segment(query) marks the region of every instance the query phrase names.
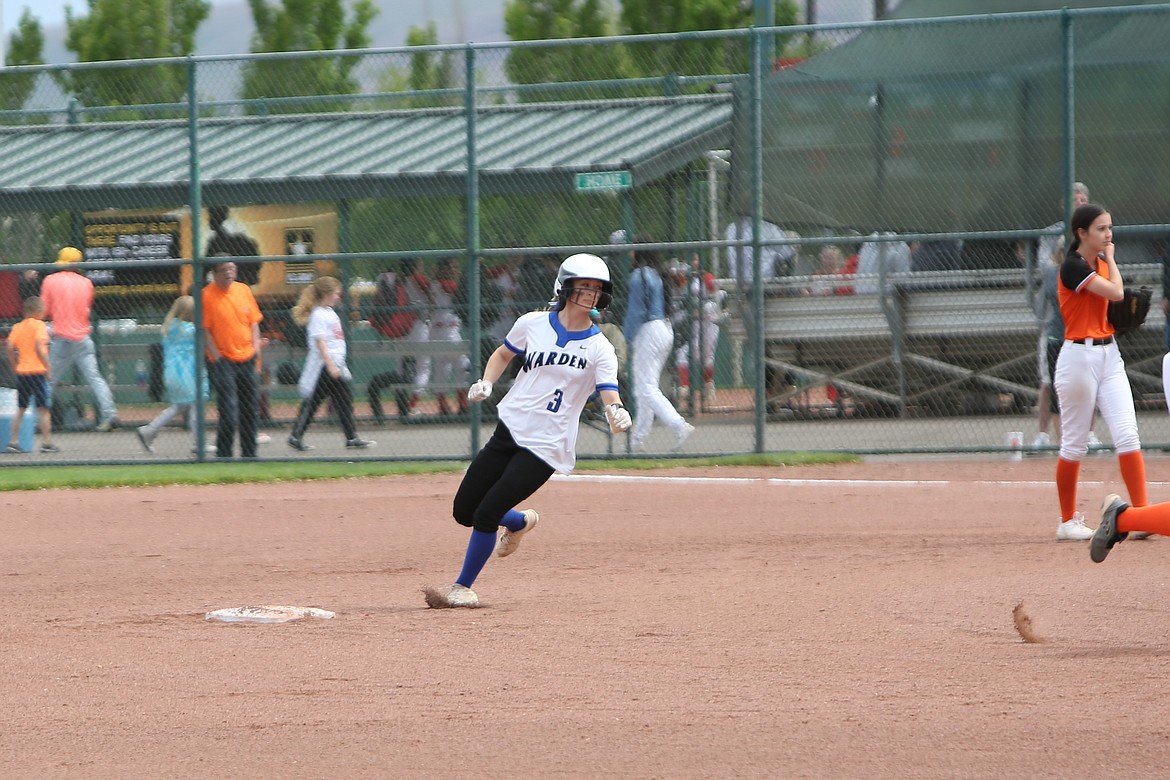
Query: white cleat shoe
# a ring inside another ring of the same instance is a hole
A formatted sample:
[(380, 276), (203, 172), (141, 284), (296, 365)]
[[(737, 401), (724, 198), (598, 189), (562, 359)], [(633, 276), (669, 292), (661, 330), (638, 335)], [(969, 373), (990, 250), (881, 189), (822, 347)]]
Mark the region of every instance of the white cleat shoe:
[(683, 427), (676, 431), (674, 445), (671, 450), (676, 452), (680, 450), (685, 442), (691, 435), (695, 431), (695, 427), (691, 423), (684, 422)]
[(1067, 521), (1060, 521), (1056, 534), (1057, 541), (1089, 541), (1093, 536), (1094, 531), (1085, 525), (1083, 513), (1076, 512), (1073, 518)]
[(453, 607), (475, 607), (479, 606), (479, 600), (477, 594), (471, 589), (457, 583), (451, 586), (446, 595), (446, 599), (449, 605)]
[(502, 526), (500, 532), (494, 552), (497, 557), (506, 557), (516, 551), (523, 536), (534, 528), (540, 518), (535, 510), (522, 510), (525, 518), (525, 526), (520, 530), (512, 532)]

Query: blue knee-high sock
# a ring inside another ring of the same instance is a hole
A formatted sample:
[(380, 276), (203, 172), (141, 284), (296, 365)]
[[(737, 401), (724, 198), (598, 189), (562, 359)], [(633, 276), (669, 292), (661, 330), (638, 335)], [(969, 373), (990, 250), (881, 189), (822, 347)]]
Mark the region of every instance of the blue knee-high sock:
[(496, 534), (476, 530), (472, 530), (462, 570), (456, 581), (459, 584), (470, 588), (494, 550), (496, 542)]
[(507, 511), (499, 523), (510, 531), (518, 531), (523, 529), (525, 525), (525, 521), (523, 513), (515, 509), (512, 509)]

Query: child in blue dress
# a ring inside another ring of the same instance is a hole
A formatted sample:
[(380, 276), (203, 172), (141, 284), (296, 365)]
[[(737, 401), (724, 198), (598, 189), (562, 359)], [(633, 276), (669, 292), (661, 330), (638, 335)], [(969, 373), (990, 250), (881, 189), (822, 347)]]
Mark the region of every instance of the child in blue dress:
[[(194, 406), (196, 397), (195, 326), (193, 322), (194, 308), (194, 298), (188, 294), (175, 299), (162, 324), (162, 341), (164, 356), (164, 382), (169, 406), (161, 412), (148, 424), (137, 428), (137, 435), (142, 446), (149, 452), (153, 452), (153, 443), (162, 428), (178, 415), (186, 414), (188, 429), (194, 434), (195, 421)], [(203, 398), (208, 398), (207, 377), (204, 377)]]

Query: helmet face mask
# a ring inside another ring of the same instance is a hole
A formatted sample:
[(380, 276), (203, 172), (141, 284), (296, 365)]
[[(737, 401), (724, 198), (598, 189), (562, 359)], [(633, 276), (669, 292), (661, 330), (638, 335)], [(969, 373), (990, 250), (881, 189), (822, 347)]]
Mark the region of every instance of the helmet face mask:
[(613, 289), (608, 267), (599, 256), (581, 253), (570, 256), (561, 263), (554, 286), (554, 298), (551, 302), (554, 310), (562, 310), (571, 296), (575, 279), (591, 279), (601, 282), (601, 288), (595, 308), (600, 311), (608, 307), (612, 301)]

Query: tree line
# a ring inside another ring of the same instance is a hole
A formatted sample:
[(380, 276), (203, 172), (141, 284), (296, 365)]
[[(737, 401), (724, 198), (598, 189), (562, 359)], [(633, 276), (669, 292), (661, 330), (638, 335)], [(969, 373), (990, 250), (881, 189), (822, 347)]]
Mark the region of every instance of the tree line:
[[(744, 28), (752, 24), (752, 4), (737, 0), (508, 0), (505, 5), (505, 32), (512, 41), (542, 40)], [(708, 41), (580, 48), (522, 48), (509, 51), (505, 65), (506, 78), (514, 85), (625, 80), (664, 75), (712, 75), (746, 72), (746, 48), (742, 42)], [(211, 13), (208, 0), (89, 0), (87, 14), (76, 14), (66, 6), (66, 48), (82, 63), (181, 57), (194, 53), (196, 31)], [(251, 53), (359, 50), (370, 46), (369, 26), (380, 12), (371, 0), (248, 0), (254, 24)], [(256, 60), (246, 65), (240, 97), (264, 102), (264, 112), (344, 110), (346, 103), (319, 103), (310, 107), (290, 97), (354, 95), (362, 89), (354, 73), (358, 57)], [(179, 66), (158, 66), (139, 79), (111, 70), (64, 70), (51, 73), (61, 89), (85, 106), (139, 106), (172, 104), (184, 100), (187, 76)], [(463, 74), (452, 53), (430, 52), (413, 55), (408, 68), (390, 69), (376, 80), (382, 92), (440, 92), (428, 105), (459, 102), (440, 93), (459, 86)], [(37, 19), (26, 6), (6, 48), (6, 65), (43, 65), (44, 34)], [(10, 72), (0, 79), (0, 110), (19, 111), (34, 89), (35, 75)], [(607, 96), (601, 87), (574, 92), (533, 90), (520, 93), (520, 100)], [(410, 27), (405, 44), (414, 47), (439, 43), (434, 23), (422, 28)], [(799, 23), (796, 0), (775, 0), (777, 25)]]

